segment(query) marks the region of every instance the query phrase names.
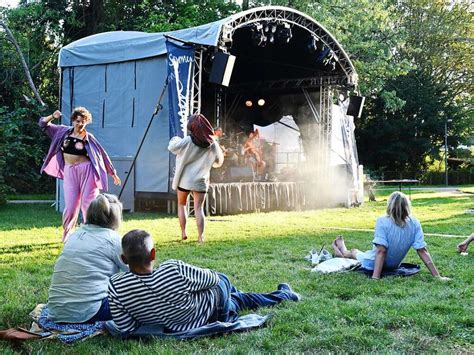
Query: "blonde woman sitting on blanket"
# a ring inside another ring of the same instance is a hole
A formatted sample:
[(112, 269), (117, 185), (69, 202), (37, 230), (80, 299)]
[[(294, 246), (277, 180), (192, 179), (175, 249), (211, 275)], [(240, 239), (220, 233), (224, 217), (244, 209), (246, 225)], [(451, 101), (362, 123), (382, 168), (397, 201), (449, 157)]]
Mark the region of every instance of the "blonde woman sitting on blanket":
[(393, 192), (388, 198), (386, 215), (378, 218), (376, 224), (372, 250), (364, 252), (357, 249), (348, 250), (342, 236), (337, 237), (332, 244), (336, 257), (356, 259), (361, 262), (362, 267), (369, 270), (373, 270), (372, 279), (379, 279), (384, 268), (389, 270), (398, 268), (412, 246), (415, 249), (422, 260), (433, 276), (445, 280), (449, 280), (449, 278), (441, 277), (429, 253), (426, 248), (426, 244), (420, 222), (411, 214), (410, 201), (406, 195), (400, 192)]
[(121, 237), (117, 232), (122, 220), (122, 205), (116, 196), (107, 194), (100, 194), (92, 201), (87, 211), (87, 222), (70, 235), (64, 244), (64, 248), (55, 265), (48, 297), (49, 319), (58, 323), (92, 323), (96, 321), (112, 320), (107, 297), (107, 290), (109, 279), (112, 275), (120, 271), (127, 271), (128, 267), (122, 261)]

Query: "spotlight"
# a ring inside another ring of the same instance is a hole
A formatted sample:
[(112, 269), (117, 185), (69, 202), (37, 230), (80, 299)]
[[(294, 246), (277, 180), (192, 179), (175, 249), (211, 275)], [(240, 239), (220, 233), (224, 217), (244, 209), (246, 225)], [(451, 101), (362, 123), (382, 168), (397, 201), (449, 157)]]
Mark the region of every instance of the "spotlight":
[(285, 44), (289, 43), (289, 42), (292, 37), (292, 33), (291, 28), (289, 24), (285, 22), (277, 28), (276, 35), (277, 42), (281, 44)]
[(264, 106), (265, 105), (265, 101), (262, 97), (261, 99), (259, 99), (257, 103), (259, 107), (260, 106)]
[(253, 106), (253, 102), (250, 100), (246, 100), (245, 103), (246, 107), (252, 107)]
[(267, 38), (264, 34), (263, 25), (260, 23), (256, 23), (251, 29), (251, 35), (252, 41), (255, 46), (259, 46), (264, 47), (266, 44)]
[(322, 50), (319, 54), (316, 59), (316, 62), (323, 62), (330, 52), (330, 49), (328, 47), (324, 46)]
[(319, 38), (313, 35), (310, 40), (307, 46), (309, 53), (316, 53), (318, 49), (317, 45), (319, 40)]

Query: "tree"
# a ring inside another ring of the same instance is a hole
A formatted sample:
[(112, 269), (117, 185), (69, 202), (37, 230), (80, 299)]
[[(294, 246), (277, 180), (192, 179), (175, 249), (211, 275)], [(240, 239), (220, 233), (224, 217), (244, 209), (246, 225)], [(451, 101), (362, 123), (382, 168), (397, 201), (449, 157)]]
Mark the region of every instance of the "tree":
[[(40, 178), (39, 171), (42, 158), (47, 149), (48, 140), (38, 129), (36, 123), (41, 111), (36, 103), (34, 91), (24, 79), (24, 72), (18, 64), (18, 49), (24, 53), (26, 66), (30, 68), (32, 82), (38, 83), (37, 89), (45, 103), (52, 110), (56, 108), (59, 100), (58, 93), (59, 72), (57, 68), (58, 53), (61, 47), (81, 38), (105, 31), (121, 30), (154, 32), (171, 30), (200, 25), (229, 15), (240, 9), (237, 5), (221, 0), (152, 1), (148, 0), (96, 0), (92, 1), (72, 0), (43, 0), (27, 4), (26, 0), (21, 2), (19, 7), (11, 9), (0, 6), (0, 18), (7, 23), (11, 33), (7, 39), (7, 32), (0, 30), (0, 123), (3, 127), (0, 132), (0, 167), (5, 163), (9, 170), (0, 169), (0, 191), (3, 181), (18, 192), (34, 192), (45, 186), (52, 188), (54, 180), (44, 176)], [(18, 43), (17, 48), (11, 44), (12, 36)]]
[(448, 140), (450, 147), (455, 148), (473, 134), (474, 125), (471, 107), (472, 103), (473, 79), (472, 46), (467, 39), (472, 37), (472, 14), (468, 10), (467, 4), (458, 2), (448, 7), (444, 1), (432, 0), (412, 0), (399, 2), (397, 28), (404, 33), (405, 41), (399, 43), (395, 52), (397, 60), (409, 62), (411, 67), (408, 73), (387, 82), (385, 88), (391, 90), (405, 103), (403, 107), (390, 111), (386, 110), (378, 104), (373, 105), (359, 126), (359, 141), (360, 155), (369, 166), (382, 170), (414, 170), (424, 169), (429, 160), (440, 159), (440, 147), (444, 146), (444, 128), (446, 120), (450, 119)]

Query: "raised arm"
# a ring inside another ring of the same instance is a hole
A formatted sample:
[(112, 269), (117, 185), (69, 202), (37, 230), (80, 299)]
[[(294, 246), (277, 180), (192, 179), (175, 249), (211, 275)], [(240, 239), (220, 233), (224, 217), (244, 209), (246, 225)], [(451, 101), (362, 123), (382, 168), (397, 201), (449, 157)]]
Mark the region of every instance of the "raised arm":
[(442, 277), (439, 273), (428, 251), (425, 247), (416, 250), (419, 256), (422, 260), (433, 276), (438, 278), (444, 281), (450, 280), (450, 279), (446, 277)]
[(185, 147), (187, 144), (185, 139), (178, 136), (174, 136), (176, 137), (172, 137), (170, 141), (169, 140), (168, 150), (172, 153), (176, 155), (177, 154), (181, 151), (181, 149)]
[(53, 114), (43, 117), (40, 118), (38, 123), (40, 128), (51, 138), (53, 138), (56, 133), (61, 126), (60, 125), (56, 125), (51, 123), (54, 119), (58, 119), (61, 117), (62, 113), (58, 110), (56, 110)]

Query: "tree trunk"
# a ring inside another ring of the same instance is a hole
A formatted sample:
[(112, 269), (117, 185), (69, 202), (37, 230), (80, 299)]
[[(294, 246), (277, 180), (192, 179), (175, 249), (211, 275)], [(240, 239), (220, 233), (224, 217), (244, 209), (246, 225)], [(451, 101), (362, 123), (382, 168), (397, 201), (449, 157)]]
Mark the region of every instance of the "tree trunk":
[(0, 20), (0, 26), (4, 28), (9, 39), (13, 44), (14, 45), (19, 56), (26, 76), (30, 87), (31, 89), (34, 93), (35, 97), (37, 100), (41, 105), (41, 106), (45, 107), (46, 105), (41, 98), (41, 97), (33, 81), (28, 67), (26, 61), (20, 48), (13, 34), (5, 22)]

